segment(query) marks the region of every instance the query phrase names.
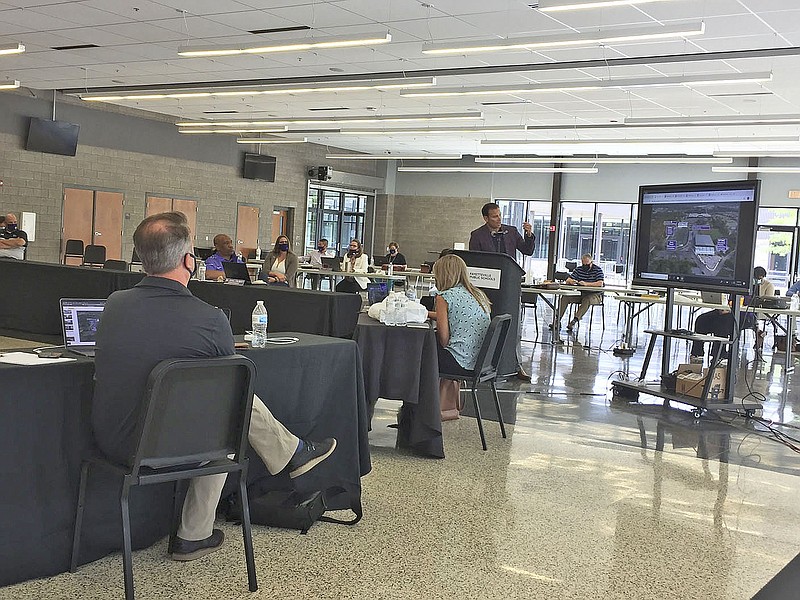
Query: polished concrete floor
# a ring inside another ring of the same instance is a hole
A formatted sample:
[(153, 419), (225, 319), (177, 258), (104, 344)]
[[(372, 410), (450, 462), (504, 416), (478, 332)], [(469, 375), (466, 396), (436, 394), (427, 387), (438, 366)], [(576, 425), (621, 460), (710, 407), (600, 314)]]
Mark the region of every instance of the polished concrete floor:
[[(800, 547), (800, 505), (797, 501), (799, 455), (768, 437), (764, 426), (731, 414), (694, 419), (691, 413), (646, 400), (634, 405), (610, 403), (607, 391), (616, 371), (639, 372), (643, 351), (624, 362), (608, 351), (620, 334), (608, 306), (605, 333), (596, 318), (592, 332), (585, 326), (562, 345), (550, 345), (548, 332), (542, 331), (536, 343), (522, 344), (532, 382), (507, 381), (500, 390), (510, 437), (502, 440), (497, 424), (485, 418), (489, 451), (481, 451), (475, 419), (468, 417), (444, 424), (446, 460), (420, 458), (394, 449), (396, 403), (380, 401), (371, 436), (374, 471), (363, 479), (365, 518), (354, 528), (319, 522), (305, 535), (257, 526), (254, 534), (260, 590), (248, 593), (239, 529), (220, 523), (228, 538), (222, 552), (183, 565), (167, 560), (165, 541), (133, 556), (138, 598), (385, 598), (668, 599), (728, 600), (750, 598), (796, 556)], [(114, 555), (81, 568), (78, 572), (0, 589), (0, 599), (122, 598), (120, 555)], [(738, 365), (749, 381), (736, 389), (766, 394), (764, 417), (799, 427), (797, 384), (783, 373), (782, 355), (764, 354), (765, 362), (756, 362), (749, 348)], [(528, 312), (523, 338), (534, 339), (533, 314)], [(688, 349), (678, 344), (673, 359), (681, 361)], [(800, 438), (800, 431), (781, 427), (787, 434)]]

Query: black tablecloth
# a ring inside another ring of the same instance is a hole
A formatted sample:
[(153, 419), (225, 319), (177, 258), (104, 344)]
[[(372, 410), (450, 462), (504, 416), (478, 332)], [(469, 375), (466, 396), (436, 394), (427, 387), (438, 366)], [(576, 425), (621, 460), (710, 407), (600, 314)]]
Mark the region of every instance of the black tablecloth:
[[(134, 287), (145, 274), (120, 271), (11, 260), (0, 260), (0, 281), (13, 283), (14, 294), (6, 294), (0, 303), (0, 328), (39, 335), (61, 335), (59, 298), (107, 298), (113, 291)], [(234, 333), (239, 334), (250, 328), (252, 312), (257, 300), (264, 300), (270, 316), (270, 331), (294, 331), (348, 338), (352, 337), (361, 305), (360, 295), (260, 286), (246, 286), (240, 287), (209, 282), (191, 281), (190, 288), (195, 295), (212, 305), (231, 309), (231, 323)]]
[(398, 444), (435, 457), (444, 457), (439, 394), (438, 361), (435, 333), (431, 327), (388, 327), (362, 313), (359, 319), (354, 338), (357, 342), (361, 353), (370, 421), (378, 398), (403, 400), (398, 420)]
[[(92, 443), (89, 416), (92, 394), (93, 362), (87, 360), (33, 367), (0, 365), (0, 376), (5, 386), (0, 398), (0, 586), (68, 571), (81, 458), (87, 455)], [(301, 490), (341, 488), (346, 491), (331, 499), (333, 508), (347, 508), (360, 499), (360, 476), (370, 471), (367, 432), (367, 416), (357, 346), (351, 341), (293, 333), (301, 341), (290, 346), (276, 346), (245, 352), (258, 365), (257, 392), (271, 410), (298, 436), (319, 439), (335, 435), (339, 443), (333, 456), (308, 474), (292, 481)], [(119, 511), (119, 478), (92, 469), (89, 482), (80, 562), (94, 560), (122, 547)], [(150, 546), (168, 533), (172, 504), (172, 484), (134, 488), (130, 499), (134, 549)], [(264, 477), (265, 469), (258, 459), (251, 462), (251, 482)], [(273, 486), (280, 487), (289, 479), (275, 478)]]
[(268, 330), (279, 332), (293, 331), (350, 338), (355, 328), (362, 302), (360, 295), (306, 290), (264, 285), (234, 286), (211, 282), (190, 281), (189, 288), (194, 295), (212, 305), (231, 310), (231, 326), (234, 334), (242, 334), (251, 328), (252, 312), (258, 300), (264, 300), (269, 316)]

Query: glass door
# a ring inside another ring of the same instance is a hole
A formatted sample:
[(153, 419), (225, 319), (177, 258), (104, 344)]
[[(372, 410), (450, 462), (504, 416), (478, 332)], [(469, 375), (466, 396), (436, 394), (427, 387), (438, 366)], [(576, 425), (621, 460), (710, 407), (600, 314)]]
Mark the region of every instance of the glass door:
[(772, 282), (782, 295), (792, 282), (792, 276), (796, 271), (797, 243), (797, 227), (760, 225), (757, 230), (754, 262), (754, 266), (762, 266), (767, 272), (767, 279)]

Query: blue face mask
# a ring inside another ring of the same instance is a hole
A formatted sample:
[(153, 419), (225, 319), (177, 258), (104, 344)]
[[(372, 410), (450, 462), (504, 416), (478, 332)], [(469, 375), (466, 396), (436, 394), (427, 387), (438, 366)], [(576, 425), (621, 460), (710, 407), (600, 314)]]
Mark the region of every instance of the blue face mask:
[(281, 251), (288, 251), (289, 249), (289, 244), (287, 243), (280, 243), (282, 244), (278, 244), (278, 249)]
[(17, 230), (17, 224), (15, 223), (6, 223), (5, 228), (7, 232), (13, 232)]
[(393, 255), (397, 253), (397, 249), (393, 247), (389, 249), (389, 253)]
[(317, 245), (319, 246), (317, 247), (319, 252), (325, 252), (326, 250), (325, 246), (321, 245)]

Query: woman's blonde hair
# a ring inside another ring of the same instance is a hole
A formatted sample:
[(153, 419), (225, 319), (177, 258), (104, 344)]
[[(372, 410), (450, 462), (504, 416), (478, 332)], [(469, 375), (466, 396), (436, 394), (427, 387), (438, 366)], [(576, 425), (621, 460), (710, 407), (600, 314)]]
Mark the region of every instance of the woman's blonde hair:
[(433, 272), (435, 278), (436, 286), (439, 291), (444, 291), (460, 284), (471, 294), (487, 314), (491, 312), (491, 303), (485, 294), (471, 283), (469, 279), (466, 263), (458, 256), (454, 254), (448, 254), (441, 257), (434, 263)]

